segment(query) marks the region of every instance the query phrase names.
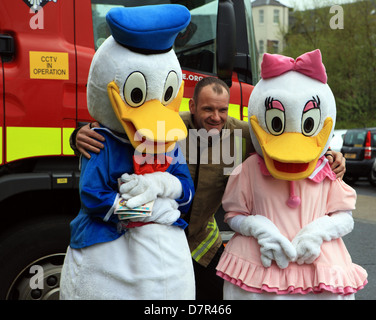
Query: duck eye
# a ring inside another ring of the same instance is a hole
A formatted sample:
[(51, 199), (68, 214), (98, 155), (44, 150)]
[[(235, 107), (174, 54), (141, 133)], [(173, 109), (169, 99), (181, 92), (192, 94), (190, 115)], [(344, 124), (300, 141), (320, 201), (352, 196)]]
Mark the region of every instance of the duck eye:
[(146, 80), (143, 74), (139, 72), (134, 72), (129, 75), (124, 85), (123, 92), (126, 103), (130, 106), (135, 108), (141, 106), (145, 102), (147, 89), (146, 88)]
[(165, 85), (164, 88), (162, 102), (164, 105), (168, 105), (175, 97), (177, 93), (179, 88), (178, 83), (179, 83), (177, 74), (173, 71), (170, 71), (166, 79)]
[(316, 132), (320, 122), (320, 110), (318, 109), (312, 109), (308, 111), (303, 113), (302, 120), (302, 133), (307, 136), (311, 136)]
[(302, 133), (306, 136), (310, 136), (314, 135), (318, 128), (320, 123), (321, 115), (320, 109), (314, 101), (310, 101), (306, 104), (302, 117)]
[(274, 108), (266, 111), (266, 124), (268, 129), (271, 134), (275, 135), (279, 135), (283, 133), (285, 125), (285, 115), (283, 111), (279, 109), (274, 109)]

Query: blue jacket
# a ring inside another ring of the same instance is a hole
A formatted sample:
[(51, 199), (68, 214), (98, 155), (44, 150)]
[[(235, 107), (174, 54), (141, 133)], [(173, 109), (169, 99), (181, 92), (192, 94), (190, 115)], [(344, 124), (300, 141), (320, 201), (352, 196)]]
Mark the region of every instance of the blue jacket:
[[(70, 246), (76, 249), (86, 247), (98, 243), (112, 241), (124, 234), (124, 230), (118, 231), (117, 225), (119, 221), (116, 215), (112, 214), (118, 197), (118, 178), (125, 173), (134, 174), (133, 161), (134, 149), (125, 135), (120, 136), (112, 132), (106, 128), (95, 128), (105, 137), (104, 148), (97, 154), (92, 152), (90, 160), (81, 156), (81, 170), (79, 187), (81, 202), (81, 208), (78, 215), (71, 223), (71, 239)], [(179, 210), (183, 213), (187, 213), (191, 204), (194, 193), (193, 181), (183, 155), (177, 143), (175, 149), (166, 154), (174, 159), (166, 171), (178, 178), (182, 184), (183, 192), (181, 198), (175, 200), (179, 203)]]

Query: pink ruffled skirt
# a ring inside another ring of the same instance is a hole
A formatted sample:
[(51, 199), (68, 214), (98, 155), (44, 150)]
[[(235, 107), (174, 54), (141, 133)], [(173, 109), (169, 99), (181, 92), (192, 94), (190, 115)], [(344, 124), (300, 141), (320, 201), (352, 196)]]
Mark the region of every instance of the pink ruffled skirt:
[[(286, 269), (281, 269), (273, 262), (269, 268), (265, 268), (262, 264), (260, 258), (260, 248), (254, 238), (245, 237), (237, 235), (227, 245), (217, 267), (217, 275), (246, 291), (258, 293), (294, 294), (320, 293), (325, 291), (337, 294), (346, 295), (355, 293), (366, 285), (367, 281), (367, 272), (360, 266), (353, 263), (341, 239), (323, 243), (321, 255), (311, 264), (299, 265), (295, 263), (290, 263)], [(245, 243), (244, 238), (248, 239)]]

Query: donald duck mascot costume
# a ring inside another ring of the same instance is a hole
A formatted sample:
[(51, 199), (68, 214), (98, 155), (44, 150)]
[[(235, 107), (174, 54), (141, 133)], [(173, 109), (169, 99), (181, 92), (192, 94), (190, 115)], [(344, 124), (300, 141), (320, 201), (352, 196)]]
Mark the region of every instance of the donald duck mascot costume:
[[(88, 111), (102, 126), (97, 129), (106, 138), (104, 150), (97, 154), (92, 154), (90, 160), (82, 157), (80, 183), (81, 211), (71, 223), (71, 240), (62, 270), (60, 297), (66, 299), (195, 299), (195, 285), (191, 257), (184, 230), (186, 224), (180, 217), (181, 213), (187, 212), (194, 194), (193, 183), (183, 155), (176, 142), (185, 138), (187, 133), (186, 128), (178, 113), (183, 93), (182, 69), (172, 48), (176, 35), (190, 23), (190, 13), (183, 5), (162, 5), (128, 8), (115, 8), (110, 10), (106, 17), (112, 33), (94, 55), (89, 74), (87, 88)], [(151, 216), (120, 220), (114, 209), (120, 199), (127, 200), (126, 207), (133, 208), (154, 200)]]
[(261, 79), (252, 92), (249, 102), (249, 115), (252, 141), (257, 153), (251, 156), (240, 166), (236, 168), (228, 183), (223, 199), (223, 206), (226, 212), (225, 220), (236, 233), (228, 243), (217, 267), (217, 274), (226, 280), (224, 286), (224, 299), (260, 300), (258, 299), (353, 299), (355, 293), (367, 284), (367, 273), (363, 268), (353, 263), (341, 237), (352, 231), (354, 223), (351, 212), (355, 207), (356, 193), (332, 172), (325, 156), (335, 126), (336, 108), (334, 96), (327, 83), (327, 77), (319, 49), (304, 54), (295, 60), (286, 56), (265, 54), (261, 67)]

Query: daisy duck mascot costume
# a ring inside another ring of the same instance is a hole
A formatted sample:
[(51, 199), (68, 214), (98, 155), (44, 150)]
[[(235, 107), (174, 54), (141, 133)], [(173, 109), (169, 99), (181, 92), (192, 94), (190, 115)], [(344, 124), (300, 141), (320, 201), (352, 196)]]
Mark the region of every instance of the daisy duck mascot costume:
[(261, 67), (261, 79), (252, 92), (249, 103), (249, 118), (252, 141), (257, 152), (249, 157), (230, 177), (223, 200), (223, 206), (226, 212), (225, 220), (236, 233), (228, 243), (217, 267), (217, 274), (226, 280), (224, 286), (224, 299), (256, 300), (261, 299), (353, 299), (355, 293), (367, 283), (367, 273), (363, 268), (353, 263), (341, 237), (352, 231), (354, 224), (351, 211), (355, 209), (356, 193), (332, 172), (325, 156), (335, 126), (336, 110), (335, 99), (327, 83), (327, 77), (319, 49), (304, 54), (295, 60), (286, 56), (265, 54)]
[[(71, 240), (63, 267), (61, 283), (61, 299), (195, 299), (195, 284), (191, 256), (184, 230), (186, 223), (179, 216), (188, 210), (194, 193), (193, 183), (183, 155), (176, 142), (186, 138), (187, 130), (178, 113), (183, 93), (182, 72), (177, 58), (172, 48), (175, 38), (190, 22), (190, 12), (182, 5), (162, 5), (127, 8), (114, 8), (109, 11), (106, 18), (112, 34), (95, 53), (90, 69), (87, 87), (88, 109), (93, 118), (102, 126), (96, 129), (105, 137), (105, 148), (98, 154), (92, 154), (90, 159), (81, 158), (80, 194), (81, 200), (81, 209), (78, 215), (71, 223)], [(120, 199), (127, 200), (126, 207), (133, 208), (154, 201), (150, 216), (122, 220), (113, 210)]]

